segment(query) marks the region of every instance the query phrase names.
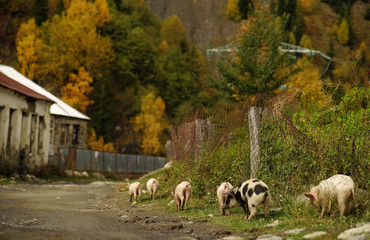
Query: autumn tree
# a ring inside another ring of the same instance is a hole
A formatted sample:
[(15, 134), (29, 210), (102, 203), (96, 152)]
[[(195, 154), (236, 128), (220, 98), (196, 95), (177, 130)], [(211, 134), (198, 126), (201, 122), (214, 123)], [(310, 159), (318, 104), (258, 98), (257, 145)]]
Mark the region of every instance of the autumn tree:
[(168, 125), (166, 120), (165, 109), (165, 105), (163, 101), (160, 97), (156, 97), (153, 93), (149, 93), (141, 98), (141, 113), (134, 118), (134, 131), (142, 133), (142, 142), (141, 147), (144, 154), (152, 155), (159, 155), (164, 153), (164, 149), (163, 145), (161, 141), (161, 135)]
[(305, 48), (312, 49), (312, 45), (311, 40), (309, 36), (305, 34), (304, 33), (300, 41), (299, 46), (301, 46)]
[(20, 72), (30, 79), (34, 79), (38, 76), (37, 74), (39, 71), (40, 66), (39, 65), (40, 52), (42, 45), (42, 41), (40, 37), (40, 31), (36, 24), (35, 19), (31, 18), (28, 22), (22, 24), (17, 34), (16, 41), (17, 51), (17, 55), (19, 66)]
[(251, 177), (256, 177), (258, 167), (260, 130), (260, 112), (261, 102), (258, 96), (273, 96), (276, 89), (284, 83), (292, 73), (287, 67), (291, 65), (291, 61), (287, 55), (280, 53), (279, 49), (280, 43), (283, 38), (283, 30), (285, 26), (285, 19), (277, 21), (273, 14), (267, 9), (262, 9), (254, 12), (254, 16), (248, 19), (248, 23), (235, 42), (232, 56), (219, 63), (218, 67), (221, 77), (214, 86), (228, 95), (230, 99), (237, 95), (240, 100), (246, 100), (253, 96), (258, 98), (249, 112), (249, 124), (251, 144)]
[[(86, 70), (94, 76), (98, 75), (102, 66), (107, 66), (112, 59), (112, 54), (110, 42), (107, 38), (102, 37), (96, 29), (110, 19), (107, 9), (107, 5), (104, 0), (97, 1), (93, 4), (84, 0), (72, 1), (69, 8), (60, 15), (56, 15), (49, 21), (44, 22), (39, 30), (41, 34), (31, 33), (24, 37), (32, 38), (32, 34), (36, 34), (34, 38), (43, 42), (42, 47), (33, 53), (33, 58), (24, 58), (20, 61), (22, 66), (26, 66), (35, 61), (38, 65), (36, 72), (40, 73), (37, 78), (43, 86), (51, 82), (56, 86), (60, 87), (68, 83), (69, 73), (77, 72), (80, 66), (85, 66)], [(31, 52), (25, 44), (21, 41), (17, 41), (17, 50), (22, 59), (22, 54), (26, 52)]]
[(241, 17), (241, 14), (239, 10), (238, 4), (239, 0), (227, 0), (227, 6), (226, 13), (229, 18), (235, 21), (240, 21)]
[(105, 143), (103, 138), (102, 136), (98, 137), (96, 134), (94, 129), (89, 129), (87, 133), (87, 139), (86, 144), (88, 149), (97, 151), (112, 152), (117, 152), (113, 144), (111, 143)]
[(327, 107), (330, 103), (330, 96), (325, 93), (321, 79), (319, 71), (306, 57), (298, 59), (296, 64), (296, 68), (303, 69), (297, 73), (292, 76), (287, 84), (289, 87), (288, 92), (294, 92), (297, 97), (299, 98), (301, 106), (305, 108), (320, 108)]
[(175, 15), (169, 17), (163, 21), (163, 25), (160, 32), (162, 38), (166, 40), (169, 44), (173, 44), (178, 45), (183, 44), (186, 39), (186, 34), (185, 29), (182, 24), (179, 18)]
[(317, 1), (319, 0), (300, 0), (300, 2), (302, 6), (304, 12), (307, 13), (312, 13), (313, 11), (316, 7), (318, 3)]
[(347, 43), (349, 39), (349, 28), (348, 21), (344, 18), (343, 18), (337, 32), (337, 38), (339, 43), (343, 45), (347, 44)]
[(73, 107), (84, 113), (86, 113), (87, 106), (94, 102), (88, 98), (89, 95), (92, 91), (92, 85), (93, 79), (90, 75), (85, 69), (84, 67), (80, 67), (78, 71), (78, 75), (71, 73), (70, 72), (68, 84), (63, 87), (64, 93), (62, 100)]

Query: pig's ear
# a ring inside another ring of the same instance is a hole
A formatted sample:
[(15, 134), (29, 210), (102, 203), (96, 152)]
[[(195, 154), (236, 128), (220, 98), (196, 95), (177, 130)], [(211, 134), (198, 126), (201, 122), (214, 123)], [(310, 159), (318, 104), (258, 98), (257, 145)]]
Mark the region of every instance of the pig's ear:
[(312, 194), (310, 193), (304, 193), (305, 196), (311, 199), (312, 198), (314, 198)]

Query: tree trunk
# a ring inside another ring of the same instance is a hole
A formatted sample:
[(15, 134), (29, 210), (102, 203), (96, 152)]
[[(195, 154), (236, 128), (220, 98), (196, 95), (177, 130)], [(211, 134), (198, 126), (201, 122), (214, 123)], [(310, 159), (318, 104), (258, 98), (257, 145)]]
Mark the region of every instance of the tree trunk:
[(258, 167), (260, 156), (260, 128), (261, 120), (260, 115), (261, 109), (257, 107), (253, 106), (252, 106), (249, 111), (248, 116), (249, 123), (250, 141), (250, 178), (256, 178), (257, 176)]

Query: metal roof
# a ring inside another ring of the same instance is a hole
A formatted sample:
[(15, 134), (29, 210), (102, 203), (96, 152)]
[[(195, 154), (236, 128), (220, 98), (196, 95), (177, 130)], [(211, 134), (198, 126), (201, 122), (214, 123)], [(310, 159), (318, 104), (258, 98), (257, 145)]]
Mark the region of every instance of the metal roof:
[(12, 90), (20, 93), (29, 97), (40, 100), (44, 100), (49, 101), (54, 103), (54, 101), (40, 94), (25, 86), (10, 78), (6, 75), (1, 72), (0, 73), (0, 85)]
[(25, 87), (32, 90), (37, 93), (51, 100), (56, 103), (51, 104), (50, 113), (54, 115), (59, 115), (73, 118), (77, 118), (86, 120), (90, 120), (90, 118), (82, 113), (73, 108), (37, 84), (20, 73), (13, 68), (9, 66), (1, 65), (0, 63), (0, 72), (19, 83)]

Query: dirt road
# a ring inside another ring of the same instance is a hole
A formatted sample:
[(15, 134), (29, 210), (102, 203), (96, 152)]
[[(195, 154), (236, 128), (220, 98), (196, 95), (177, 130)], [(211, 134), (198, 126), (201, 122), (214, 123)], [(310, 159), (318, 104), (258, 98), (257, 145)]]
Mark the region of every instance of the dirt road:
[(116, 190), (119, 183), (105, 182), (82, 183), (60, 182), (52, 183), (25, 183), (0, 185), (0, 239), (107, 239), (214, 239), (226, 236), (231, 233), (219, 227), (211, 226), (204, 222), (180, 216), (176, 214), (167, 214), (150, 210), (150, 204), (144, 204), (140, 206), (131, 205), (123, 195), (128, 193)]

